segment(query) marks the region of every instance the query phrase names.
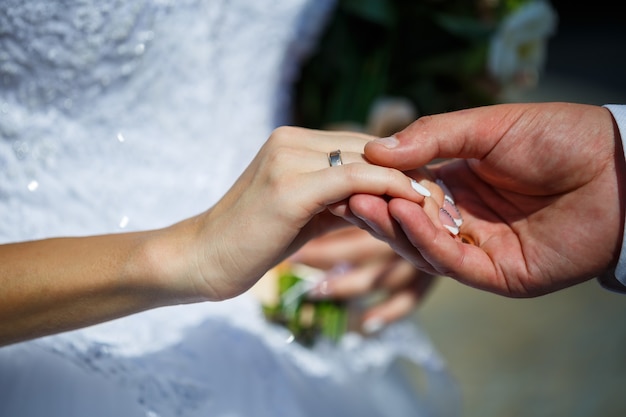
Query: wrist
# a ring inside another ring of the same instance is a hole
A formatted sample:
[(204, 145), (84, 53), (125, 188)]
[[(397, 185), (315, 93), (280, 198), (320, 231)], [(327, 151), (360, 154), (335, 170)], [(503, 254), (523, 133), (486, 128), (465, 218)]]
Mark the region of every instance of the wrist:
[(145, 289), (153, 293), (156, 300), (162, 305), (183, 304), (208, 300), (212, 298), (201, 291), (204, 285), (197, 285), (199, 272), (196, 254), (197, 245), (192, 241), (196, 235), (193, 219), (190, 219), (165, 228), (147, 232), (134, 254), (133, 259), (129, 264), (138, 280)]

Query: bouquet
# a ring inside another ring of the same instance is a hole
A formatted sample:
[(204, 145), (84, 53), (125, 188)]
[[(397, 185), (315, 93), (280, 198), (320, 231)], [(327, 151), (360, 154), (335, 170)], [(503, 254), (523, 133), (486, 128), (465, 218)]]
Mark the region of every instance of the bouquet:
[(337, 343), (349, 328), (349, 310), (346, 300), (322, 300), (309, 298), (307, 294), (323, 276), (323, 271), (303, 265), (295, 264), (286, 261), (271, 270), (260, 280), (255, 289), (256, 295), (260, 299), (265, 317), (271, 322), (286, 327), (291, 333), (293, 340), (307, 346), (311, 346), (322, 338), (333, 343)]

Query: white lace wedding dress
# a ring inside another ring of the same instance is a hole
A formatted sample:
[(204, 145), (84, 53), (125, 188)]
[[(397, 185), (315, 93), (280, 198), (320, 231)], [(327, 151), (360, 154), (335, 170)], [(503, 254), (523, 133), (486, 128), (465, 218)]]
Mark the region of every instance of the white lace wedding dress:
[[(333, 0), (59, 0), (53, 1), (3, 0), (0, 4), (0, 243), (56, 236), (81, 235), (162, 227), (210, 207), (236, 179), (275, 126), (289, 121), (290, 85), (333, 5)], [(268, 416), (398, 416), (447, 415), (456, 410), (456, 393), (441, 360), (424, 334), (412, 324), (398, 323), (370, 341), (351, 334), (338, 348), (322, 345), (309, 349), (288, 341), (287, 331), (266, 322), (255, 298), (247, 294), (229, 301), (162, 308), (91, 327), (0, 348), (0, 417)], [(412, 366), (428, 380), (419, 387), (403, 377), (404, 367)]]

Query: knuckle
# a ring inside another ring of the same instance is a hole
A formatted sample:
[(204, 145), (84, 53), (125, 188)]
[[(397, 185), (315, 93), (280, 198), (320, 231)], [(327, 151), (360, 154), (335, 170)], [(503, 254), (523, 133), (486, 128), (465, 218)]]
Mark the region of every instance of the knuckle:
[(298, 136), (302, 133), (299, 128), (291, 126), (280, 126), (273, 130), (268, 141), (270, 144), (280, 146), (281, 144), (283, 145), (293, 141), (294, 137)]
[(414, 122), (416, 126), (422, 126), (430, 124), (434, 119), (434, 116), (432, 115), (425, 115), (420, 117)]
[(283, 143), (277, 144), (269, 148), (266, 153), (263, 162), (263, 169), (267, 183), (271, 190), (276, 193), (282, 194), (287, 190), (293, 189), (297, 184), (298, 174), (301, 170), (301, 162), (306, 156), (301, 149)]

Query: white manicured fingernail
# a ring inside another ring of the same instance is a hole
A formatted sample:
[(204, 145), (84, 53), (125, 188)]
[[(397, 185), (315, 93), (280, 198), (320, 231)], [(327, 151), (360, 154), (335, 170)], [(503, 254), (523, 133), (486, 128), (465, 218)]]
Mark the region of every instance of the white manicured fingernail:
[(411, 179), (411, 184), (412, 188), (420, 194), (425, 197), (429, 197), (431, 196), (431, 192), (426, 188), (420, 184), (415, 179)]
[(445, 198), (444, 201), (443, 205), (443, 209), (447, 211), (453, 218), (456, 225), (460, 227), (463, 223), (463, 220), (460, 212), (451, 199)]
[(363, 323), (362, 328), (365, 334), (373, 334), (383, 329), (385, 325), (385, 322), (381, 319), (377, 317), (373, 317), (373, 318), (368, 319)]
[(454, 235), (458, 235), (459, 233), (459, 228), (456, 226), (452, 226), (444, 225), (444, 226), (448, 231)]
[(460, 230), (451, 214), (446, 210), (444, 208), (440, 208), (439, 215), (440, 220), (442, 224), (448, 231), (454, 235), (458, 235)]

